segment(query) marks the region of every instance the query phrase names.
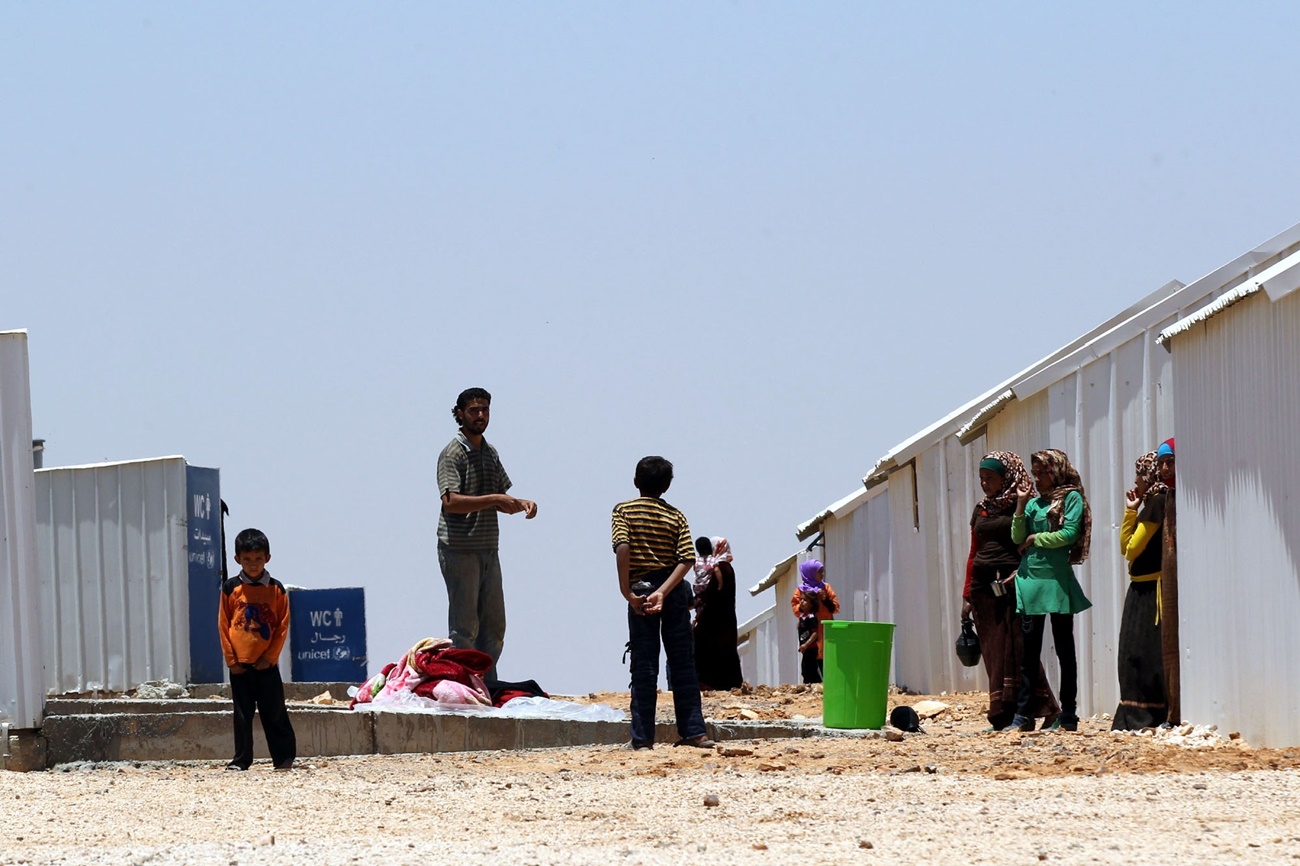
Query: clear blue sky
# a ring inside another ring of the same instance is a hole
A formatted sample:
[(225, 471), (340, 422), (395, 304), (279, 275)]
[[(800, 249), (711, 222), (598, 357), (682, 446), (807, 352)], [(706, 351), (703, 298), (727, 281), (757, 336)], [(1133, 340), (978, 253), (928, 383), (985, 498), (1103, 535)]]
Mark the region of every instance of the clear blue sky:
[[(0, 327), (29, 329), (35, 434), (48, 440), (47, 466), (184, 453), (192, 464), (219, 467), (232, 530), (255, 524), (272, 537), (275, 576), (303, 586), (366, 586), (373, 668), (446, 627), (445, 594), (436, 564), (436, 456), (455, 431), (448, 408), (464, 386), (493, 391), (492, 440), (522, 496), (540, 503), (537, 520), (501, 520), (510, 625), (500, 673), (564, 692), (625, 687), (625, 620), (607, 537), (610, 506), (631, 495), (635, 460), (657, 452), (676, 462), (678, 479), (666, 498), (686, 511), (697, 533), (729, 536), (744, 587), (798, 548), (793, 527), (849, 491), (887, 448), (1173, 278), (1191, 281), (1300, 219), (1294, 85), (1300, 78), (1300, 8), (1292, 4), (972, 4), (940, 3), (382, 4), (7, 4), (0, 19)], [(744, 596), (741, 619), (763, 606)]]

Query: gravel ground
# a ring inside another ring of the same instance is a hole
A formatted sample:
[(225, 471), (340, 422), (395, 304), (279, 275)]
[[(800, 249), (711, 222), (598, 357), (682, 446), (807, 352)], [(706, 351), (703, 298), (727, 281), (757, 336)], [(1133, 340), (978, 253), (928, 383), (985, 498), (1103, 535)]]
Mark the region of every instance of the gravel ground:
[[(263, 761), (244, 774), (207, 762), (68, 766), (46, 773), (0, 774), (0, 864), (95, 863), (299, 864), (502, 862), (507, 863), (972, 863), (1273, 863), (1300, 858), (1300, 751), (1256, 749), (1227, 737), (1110, 734), (1104, 719), (1086, 720), (1080, 733), (981, 734), (979, 695), (938, 697), (949, 706), (926, 724), (927, 734), (728, 743), (713, 751), (666, 747), (632, 753), (615, 747), (306, 760), (292, 773), (274, 773)], [(778, 692), (752, 696), (755, 713), (770, 705), (804, 710), (803, 695)], [(711, 700), (740, 712), (746, 702), (724, 696)]]

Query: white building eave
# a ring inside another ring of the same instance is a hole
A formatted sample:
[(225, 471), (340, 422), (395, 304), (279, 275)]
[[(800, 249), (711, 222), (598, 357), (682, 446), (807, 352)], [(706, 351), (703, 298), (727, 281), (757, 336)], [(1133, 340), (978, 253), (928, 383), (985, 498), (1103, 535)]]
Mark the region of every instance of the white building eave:
[(1208, 304), (1161, 331), (1155, 341), (1169, 350), (1172, 338), (1188, 331), (1197, 325), (1207, 321), (1241, 300), (1263, 291), (1274, 301), (1286, 296), (1300, 287), (1300, 249), (1295, 249)]
[(45, 467), (35, 471), (42, 472), (55, 472), (62, 471), (112, 467), (117, 466), (126, 466), (168, 460), (185, 460), (184, 455), (167, 455), (162, 457), (133, 459), (113, 461), (104, 461), (99, 463), (65, 466)]
[(991, 419), (1001, 412), (1004, 407), (1017, 398), (1012, 390), (1006, 389), (999, 394), (994, 400), (983, 407), (964, 425), (957, 430), (956, 436), (961, 445), (966, 445), (978, 437), (983, 429)]
[(772, 567), (767, 576), (757, 584), (749, 589), (751, 596), (755, 596), (769, 588), (775, 586), (782, 576), (794, 568), (799, 554), (795, 553), (788, 557)]
[[(862, 480), (868, 491), (885, 481), (889, 475), (947, 436), (960, 432), (977, 437), (979, 427), (986, 424), (1013, 399), (1023, 400), (1048, 387), (1176, 313), (1198, 304), (1207, 295), (1226, 292), (1269, 268), (1300, 246), (1300, 224), (1296, 224), (1255, 248), (1186, 286), (1174, 279), (1115, 316), (904, 441), (880, 458)], [(833, 505), (797, 529), (800, 539), (808, 538), (831, 515)], [(1296, 289), (1279, 272), (1273, 289), (1280, 296)], [(1002, 399), (1009, 389), (1012, 398)]]
[[(985, 424), (1010, 402), (1010, 398), (997, 403), (1009, 389), (1013, 398), (1023, 399), (1036, 391), (1022, 392), (1025, 382), (1034, 382), (1041, 372), (1054, 368), (1060, 375), (1040, 387), (1045, 387), (1073, 370), (1067, 366), (1072, 359), (1077, 359), (1080, 367), (1094, 356), (1091, 345), (1142, 313), (1149, 312), (1183, 289), (1183, 284), (1174, 279), (1115, 316), (969, 402), (954, 412), (897, 446), (879, 460), (862, 481), (868, 489), (883, 481), (889, 475), (940, 440), (961, 430), (975, 431), (981, 424)], [(977, 423), (976, 419), (985, 414), (986, 410), (990, 413)]]
[(833, 517), (838, 518), (845, 516), (855, 510), (861, 505), (883, 492), (885, 488), (879, 488), (869, 489), (859, 488), (824, 509), (812, 518), (797, 527), (796, 533), (798, 541), (805, 541), (820, 531), (826, 520)]
[(742, 637), (758, 628), (762, 624), (774, 618), (776, 611), (776, 602), (774, 604), (740, 625), (737, 630), (738, 636)]

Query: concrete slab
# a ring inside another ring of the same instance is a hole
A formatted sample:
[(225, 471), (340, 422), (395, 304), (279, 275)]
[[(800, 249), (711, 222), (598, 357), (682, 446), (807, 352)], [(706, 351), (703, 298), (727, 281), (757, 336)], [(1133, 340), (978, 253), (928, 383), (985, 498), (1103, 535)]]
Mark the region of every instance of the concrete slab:
[(464, 751), (468, 749), (468, 732), (470, 720), (462, 715), (437, 715), (418, 713), (380, 712), (364, 712), (355, 714), (368, 716), (373, 719), (376, 754), (396, 754)]
[(46, 769), (47, 764), (48, 741), (40, 729), (10, 729), (6, 726), (7, 740), (0, 751), (0, 769), (24, 772)]
[[(47, 765), (86, 761), (228, 760), (233, 752), (232, 713), (226, 712), (183, 712), (144, 714), (80, 714), (47, 717), (42, 731), (49, 742)], [(290, 713), (297, 740), (299, 757), (371, 754), (375, 752), (373, 722), (367, 715), (343, 711), (292, 709)], [(255, 757), (270, 757), (260, 725), (254, 723)]]
[[(25, 744), (22, 761), (26, 769), (83, 761), (227, 760), (233, 751), (232, 716), (229, 701), (198, 698), (154, 701), (80, 698), (51, 700), (47, 705), (48, 715), (37, 739)], [(297, 737), (299, 757), (532, 749), (626, 743), (629, 737), (628, 723), (506, 718), (496, 716), (386, 712), (354, 712), (341, 707), (290, 705), (290, 713)], [(718, 741), (803, 738), (813, 736), (879, 736), (878, 732), (827, 730), (815, 720), (778, 720), (770, 721), (707, 721), (709, 736)], [(656, 742), (669, 747), (679, 738), (674, 723), (656, 725)], [(255, 752), (260, 759), (269, 756), (259, 724), (254, 724)]]

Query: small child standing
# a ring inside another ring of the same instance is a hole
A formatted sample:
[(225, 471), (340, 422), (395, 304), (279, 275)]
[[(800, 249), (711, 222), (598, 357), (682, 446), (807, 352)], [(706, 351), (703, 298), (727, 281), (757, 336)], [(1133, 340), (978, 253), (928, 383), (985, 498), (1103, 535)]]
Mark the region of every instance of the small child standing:
[(712, 748), (714, 744), (707, 736), (695, 663), (690, 615), (692, 594), (682, 580), (694, 564), (695, 552), (688, 523), (682, 512), (662, 500), (673, 479), (673, 465), (661, 456), (647, 456), (638, 462), (633, 480), (641, 496), (614, 506), (611, 520), (612, 540), (621, 592), (628, 603), (627, 612), (631, 661), (631, 749), (651, 749), (654, 744), (661, 639), (667, 662), (680, 746)]
[(801, 597), (799, 604), (798, 635), (802, 681), (806, 684), (822, 683), (822, 666), (818, 654), (818, 629), (820, 621), (817, 616), (820, 603), (819, 597), (813, 593)]
[(253, 760), (253, 718), (255, 710), (259, 714), (275, 770), (291, 770), (296, 754), (296, 739), (286, 707), (283, 682), (277, 665), (289, 628), (289, 603), (286, 589), (264, 569), (270, 559), (269, 540), (260, 530), (250, 528), (240, 532), (235, 539), (235, 562), (241, 566), (240, 574), (223, 582), (219, 614), (219, 633), (230, 677), (234, 725), (235, 755), (226, 770), (248, 770)]

